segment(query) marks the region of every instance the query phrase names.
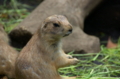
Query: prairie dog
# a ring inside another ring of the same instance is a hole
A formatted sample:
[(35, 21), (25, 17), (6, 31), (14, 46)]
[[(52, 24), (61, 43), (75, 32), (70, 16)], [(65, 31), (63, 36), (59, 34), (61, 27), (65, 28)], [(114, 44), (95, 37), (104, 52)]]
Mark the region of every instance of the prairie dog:
[(54, 15), (45, 19), (37, 31), (32, 37), (25, 47), (23, 48), (18, 57), (16, 61), (15, 71), (16, 75), (16, 79), (63, 79), (59, 74), (57, 70), (59, 69), (57, 68), (63, 67), (74, 64), (78, 63), (78, 60), (76, 58), (72, 58), (72, 56), (70, 55), (65, 54), (63, 50), (62, 51), (61, 39), (64, 37), (69, 35), (72, 31), (72, 26), (64, 16), (60, 15)]
[(0, 25), (0, 75), (5, 75), (9, 78), (13, 78), (11, 79), (15, 78), (15, 61), (18, 54), (18, 52), (9, 45), (9, 39), (6, 32), (5, 33), (3, 25)]

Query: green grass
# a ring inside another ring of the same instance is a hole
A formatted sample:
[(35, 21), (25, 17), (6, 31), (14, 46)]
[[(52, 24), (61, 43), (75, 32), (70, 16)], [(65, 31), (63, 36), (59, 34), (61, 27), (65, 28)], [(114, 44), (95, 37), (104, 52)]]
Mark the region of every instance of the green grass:
[[(59, 73), (64, 76), (76, 76), (77, 78), (78, 79), (120, 79), (120, 78), (116, 78), (114, 77), (119, 77), (120, 75), (120, 46), (118, 46), (118, 48), (114, 49), (108, 49), (103, 46), (101, 46), (101, 51), (98, 53), (79, 54), (73, 54), (73, 52), (69, 53), (73, 56), (76, 57), (81, 61), (76, 65), (74, 65), (67, 67), (66, 67), (59, 69)], [(24, 19), (30, 12), (26, 9), (24, 7), (25, 5), (19, 3), (15, 0), (11, 0), (10, 4), (8, 5), (12, 7), (8, 7), (5, 2), (3, 5), (0, 5), (0, 23), (2, 23), (5, 27), (5, 31), (8, 33)], [(20, 5), (23, 8), (19, 8)], [(118, 44), (120, 45), (120, 43)], [(11, 6), (12, 5), (14, 6)]]
[(80, 54), (70, 54), (78, 58), (79, 60), (80, 58), (80, 62), (76, 65), (63, 68), (62, 67), (59, 71), (62, 75), (71, 76), (78, 76), (78, 78), (76, 79), (96, 79), (94, 78), (99, 79), (112, 79), (112, 77), (119, 77), (120, 75), (120, 50), (119, 48), (113, 49), (108, 49), (102, 46), (101, 47), (101, 52), (97, 53)]
[[(4, 4), (2, 5), (0, 5), (0, 23), (4, 25), (5, 27), (5, 31), (8, 33), (16, 26), (27, 16), (29, 15), (27, 14), (31, 13), (26, 9), (23, 7), (27, 6), (28, 7), (27, 5), (18, 3), (17, 0), (11, 0), (11, 2), (7, 4), (6, 3), (7, 0), (4, 0)], [(22, 6), (21, 7), (21, 8), (18, 7)]]

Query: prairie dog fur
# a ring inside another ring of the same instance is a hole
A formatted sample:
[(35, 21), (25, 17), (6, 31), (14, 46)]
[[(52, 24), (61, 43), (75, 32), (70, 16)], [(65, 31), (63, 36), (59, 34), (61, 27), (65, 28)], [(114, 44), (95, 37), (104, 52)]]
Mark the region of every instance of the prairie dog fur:
[(0, 25), (0, 75), (5, 75), (9, 78), (13, 78), (11, 79), (15, 78), (15, 61), (18, 54), (18, 52), (9, 45), (9, 39), (6, 32), (5, 33), (3, 25)]
[(58, 68), (64, 67), (70, 65), (75, 64), (79, 61), (75, 58), (71, 58), (73, 57), (70, 55), (65, 54), (63, 50), (62, 49), (61, 39), (64, 37), (69, 35), (72, 31), (72, 26), (64, 16), (60, 15), (54, 15), (49, 17), (44, 20), (40, 27), (27, 44), (22, 50), (19, 55), (16, 61), (15, 71), (16, 75), (16, 79), (63, 79), (59, 74), (57, 70), (58, 70)]

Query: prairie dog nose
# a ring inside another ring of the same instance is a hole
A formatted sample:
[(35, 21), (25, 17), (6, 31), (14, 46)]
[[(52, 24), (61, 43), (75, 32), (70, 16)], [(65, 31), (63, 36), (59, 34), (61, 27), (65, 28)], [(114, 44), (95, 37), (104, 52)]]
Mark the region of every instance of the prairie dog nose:
[(69, 29), (68, 32), (72, 33), (72, 29)]
[(67, 36), (72, 33), (72, 29), (69, 29), (65, 35), (63, 36)]
[(65, 34), (68, 35), (72, 33), (72, 29), (69, 29), (67, 33)]

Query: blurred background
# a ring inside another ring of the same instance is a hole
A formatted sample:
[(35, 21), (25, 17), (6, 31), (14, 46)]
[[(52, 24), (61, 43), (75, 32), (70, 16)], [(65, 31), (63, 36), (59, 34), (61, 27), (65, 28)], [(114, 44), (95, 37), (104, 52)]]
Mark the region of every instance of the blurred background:
[[(119, 23), (120, 19), (120, 0), (103, 0), (87, 17), (86, 19), (85, 17), (84, 26), (84, 32), (90, 35), (93, 35), (99, 37), (100, 41), (100, 44), (103, 45), (107, 46), (107, 44), (109, 39), (109, 37), (112, 42), (114, 46), (115, 45), (119, 42), (118, 41), (120, 34), (120, 21)], [(0, 23), (1, 23), (6, 27), (5, 29), (8, 34), (11, 30), (12, 29), (20, 23), (24, 18), (30, 14), (30, 12), (36, 8), (43, 0), (33, 0), (35, 1), (31, 0), (0, 0)]]
[(99, 6), (94, 9), (92, 13), (87, 17), (84, 24), (85, 24), (84, 29), (85, 32), (91, 35), (94, 35), (100, 38), (101, 44), (102, 45), (106, 45), (109, 38), (111, 38), (112, 42), (114, 43), (118, 43), (118, 41), (120, 34), (120, 0), (105, 0), (100, 4), (99, 5)]

